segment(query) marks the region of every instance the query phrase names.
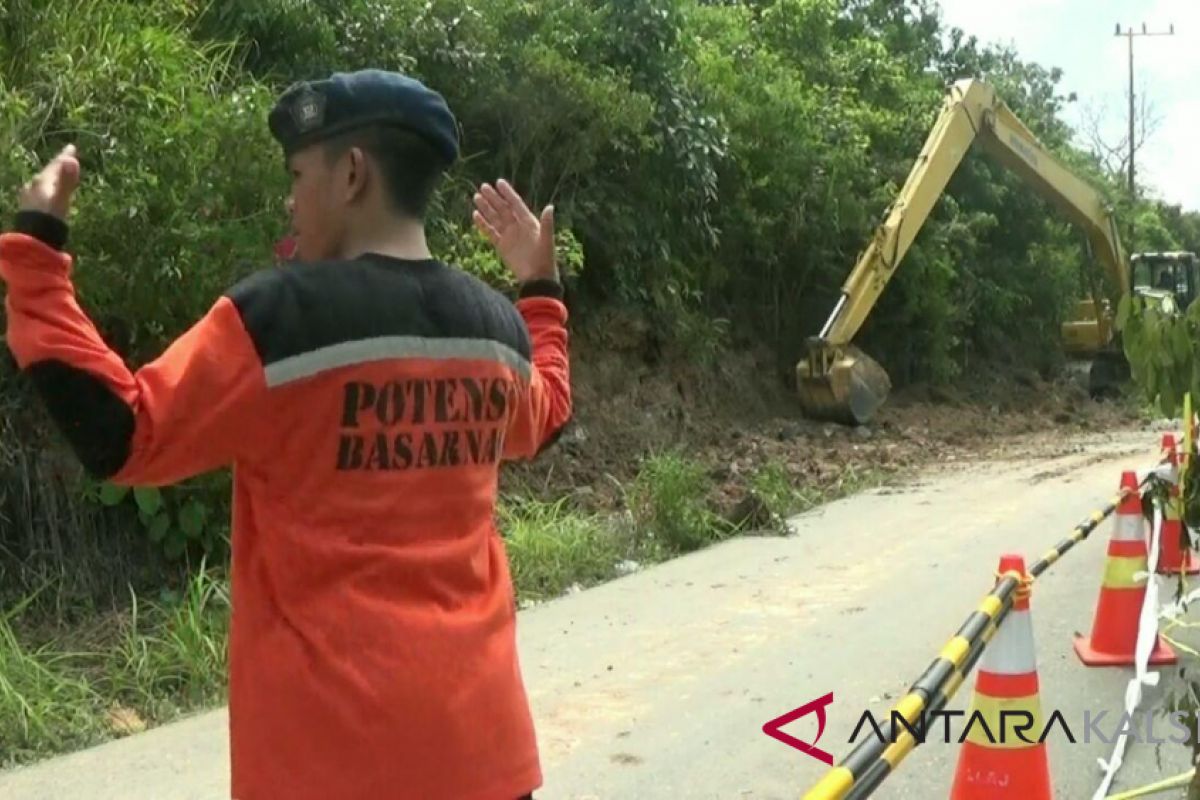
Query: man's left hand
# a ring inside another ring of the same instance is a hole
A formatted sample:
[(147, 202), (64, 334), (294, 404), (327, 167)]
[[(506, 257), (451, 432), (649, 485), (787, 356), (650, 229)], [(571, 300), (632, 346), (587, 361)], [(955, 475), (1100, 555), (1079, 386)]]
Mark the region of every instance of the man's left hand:
[(68, 145), (28, 183), (21, 189), (19, 197), (19, 211), (35, 211), (50, 214), (65, 222), (69, 212), (73, 195), (80, 182), (80, 166), (76, 156), (75, 145)]

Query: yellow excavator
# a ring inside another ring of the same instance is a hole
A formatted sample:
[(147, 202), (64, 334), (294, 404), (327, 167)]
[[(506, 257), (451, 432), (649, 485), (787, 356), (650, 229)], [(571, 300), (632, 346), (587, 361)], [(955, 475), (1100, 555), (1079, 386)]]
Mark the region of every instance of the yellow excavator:
[[(1139, 280), (1131, 280), (1131, 267), (1122, 248), (1114, 218), (1102, 195), (1049, 153), (988, 84), (971, 78), (953, 83), (944, 101), (943, 109), (902, 189), (844, 284), (839, 301), (819, 334), (808, 340), (808, 356), (797, 365), (797, 381), (802, 409), (808, 417), (856, 426), (868, 422), (891, 391), (891, 383), (885, 369), (851, 343), (889, 281), (972, 143), (978, 138), (986, 151), (1031, 185), (1085, 231), (1093, 255), (1101, 261), (1112, 285), (1108, 294), (1091, 288), (1091, 297), (1078, 303), (1074, 317), (1062, 326), (1063, 347), (1069, 356), (1093, 358), (1089, 380), (1092, 396), (1103, 395), (1128, 378), (1129, 368), (1114, 330), (1116, 304), (1131, 291), (1159, 299), (1166, 307), (1185, 308), (1196, 295), (1197, 259), (1192, 253), (1148, 253), (1133, 256)], [(1162, 272), (1170, 273), (1171, 289), (1166, 291)]]

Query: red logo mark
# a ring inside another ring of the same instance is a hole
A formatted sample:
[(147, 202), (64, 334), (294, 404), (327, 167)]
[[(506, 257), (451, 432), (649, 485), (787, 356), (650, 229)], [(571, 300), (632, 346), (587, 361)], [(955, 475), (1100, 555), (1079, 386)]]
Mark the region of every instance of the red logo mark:
[(274, 246), (274, 254), (277, 262), (288, 261), (292, 259), (296, 253), (296, 242), (293, 237), (287, 236), (276, 242)]
[[(764, 724), (762, 729), (764, 733), (830, 766), (833, 766), (833, 756), (814, 746), (823, 734), (827, 719), (825, 707), (833, 702), (833, 692), (799, 707)], [(813, 712), (817, 715), (818, 729), (817, 735), (812, 743), (806, 743), (781, 730), (782, 727)]]

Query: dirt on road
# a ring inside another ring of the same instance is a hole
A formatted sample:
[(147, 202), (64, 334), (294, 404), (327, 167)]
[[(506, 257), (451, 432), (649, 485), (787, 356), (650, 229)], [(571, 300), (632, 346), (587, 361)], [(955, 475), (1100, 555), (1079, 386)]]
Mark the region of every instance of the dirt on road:
[(643, 329), (613, 326), (622, 332), (588, 333), (573, 344), (573, 386), (577, 415), (554, 448), (535, 463), (508, 470), (501, 487), (553, 501), (567, 494), (585, 510), (610, 511), (622, 508), (625, 486), (635, 476), (645, 455), (674, 451), (703, 464), (711, 481), (710, 506), (730, 519), (751, 495), (754, 478), (765, 469), (777, 470), (793, 488), (822, 497), (843, 496), (842, 483), (871, 484), (878, 478), (933, 463), (950, 463), (979, 458), (1042, 459), (1065, 453), (1067, 439), (1087, 433), (1110, 433), (1142, 427), (1146, 422), (1133, 403), (1090, 401), (1078, 369), (1047, 377), (1019, 368), (983, 368), (950, 386), (909, 386), (895, 392), (870, 425), (854, 428), (806, 419), (774, 356), (767, 350), (727, 353), (708, 363), (665, 348)]

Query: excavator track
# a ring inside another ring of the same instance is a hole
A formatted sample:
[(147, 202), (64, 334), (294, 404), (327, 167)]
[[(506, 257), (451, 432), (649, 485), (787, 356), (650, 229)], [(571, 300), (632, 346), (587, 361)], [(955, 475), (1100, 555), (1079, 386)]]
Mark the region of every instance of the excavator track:
[(1123, 352), (1116, 350), (1104, 350), (1097, 354), (1090, 367), (1088, 377), (1088, 394), (1094, 400), (1112, 400), (1120, 397), (1124, 386), (1131, 380), (1132, 374), (1131, 367)]

